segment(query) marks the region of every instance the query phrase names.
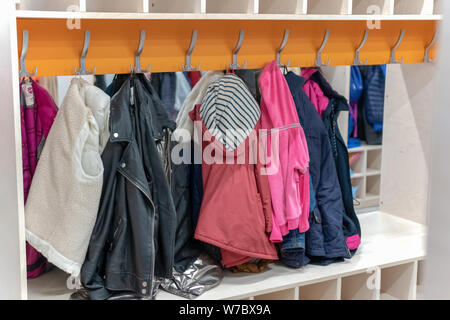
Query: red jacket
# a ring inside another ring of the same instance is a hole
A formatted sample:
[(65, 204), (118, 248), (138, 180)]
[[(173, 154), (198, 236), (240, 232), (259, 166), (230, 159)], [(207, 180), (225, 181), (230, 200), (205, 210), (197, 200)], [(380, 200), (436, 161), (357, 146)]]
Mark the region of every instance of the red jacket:
[[(199, 218), (195, 233), (195, 238), (221, 248), (222, 258), (222, 264), (226, 267), (232, 267), (246, 262), (254, 258), (270, 259), (274, 260), (278, 259), (274, 244), (268, 239), (272, 228), (272, 211), (270, 191), (267, 176), (261, 174), (261, 161), (249, 161), (250, 148), (249, 141), (259, 141), (260, 122), (256, 124), (253, 137), (251, 134), (243, 143), (246, 147), (235, 149), (232, 156), (233, 164), (226, 164), (226, 154), (227, 150), (218, 140), (214, 138), (201, 120), (199, 104), (189, 113), (192, 120), (201, 122), (202, 130), (202, 136), (208, 141), (202, 141), (202, 152), (203, 156), (202, 173), (204, 192)], [(222, 150), (223, 158), (223, 164), (214, 163), (208, 164), (204, 157), (210, 154), (214, 157), (215, 150)], [(245, 152), (245, 162), (238, 164), (237, 158)], [(255, 150), (254, 154), (259, 157), (259, 150)]]

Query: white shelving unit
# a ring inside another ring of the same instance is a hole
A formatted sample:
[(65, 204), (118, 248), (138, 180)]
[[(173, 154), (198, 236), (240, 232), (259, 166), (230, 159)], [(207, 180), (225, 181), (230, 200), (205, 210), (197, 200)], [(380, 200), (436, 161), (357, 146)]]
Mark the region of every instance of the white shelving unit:
[(349, 149), (349, 157), (351, 162), (352, 157), (360, 157), (352, 163), (350, 167), (353, 173), (351, 176), (352, 185), (358, 187), (356, 194), (356, 200), (358, 204), (354, 205), (356, 210), (365, 209), (371, 207), (379, 207), (380, 203), (380, 184), (382, 168), (381, 169), (382, 149), (381, 145), (374, 146), (372, 145), (363, 145), (360, 147)]
[[(376, 300), (388, 297), (381, 294), (387, 294), (398, 299), (414, 299), (417, 280), (417, 265), (425, 256), (425, 247), (426, 229), (423, 225), (416, 223), (381, 212), (372, 212), (359, 216), (363, 232), (363, 242), (361, 248), (351, 260), (326, 266), (316, 266), (310, 265), (298, 270), (290, 269), (278, 264), (272, 264), (268, 271), (258, 274), (234, 274), (226, 271), (223, 281), (219, 286), (204, 293), (199, 299), (211, 300), (232, 299), (248, 299), (255, 300), (274, 299), (305, 300), (316, 299), (339, 300), (363, 299)], [(36, 279), (29, 280), (28, 293), (30, 299), (68, 299), (72, 291), (67, 289), (66, 282), (68, 275), (57, 269)], [(160, 290), (157, 296), (158, 300), (183, 299)]]
[[(279, 0), (275, 1), (265, 0), (131, 0), (127, 1), (117, 0), (21, 0), (17, 12), (17, 17), (70, 18), (75, 17), (97, 19), (226, 19), (253, 20), (257, 19), (286, 20), (358, 20), (440, 20), (441, 6), (439, 0)], [(74, 12), (74, 6), (79, 8), (79, 12)]]
[[(232, 274), (227, 271), (221, 285), (203, 294), (200, 299), (293, 299), (297, 300), (320, 299), (342, 300), (351, 299), (415, 299), (419, 272), (425, 255), (428, 179), (431, 138), (431, 113), (428, 108), (433, 105), (435, 64), (417, 64), (413, 65), (388, 65), (387, 72), (383, 152), (377, 146), (350, 150), (350, 154), (362, 152), (360, 163), (355, 165), (353, 181), (359, 184), (359, 200), (370, 206), (380, 204), (380, 210), (359, 215), (362, 227), (362, 245), (353, 259), (323, 267), (310, 265), (298, 270), (292, 270), (277, 264), (271, 265), (269, 270), (260, 274)], [(9, 262), (0, 266), (0, 298), (67, 299), (71, 293), (66, 287), (67, 274), (55, 270), (36, 279), (26, 281), (24, 222), (23, 205), (21, 201), (20, 161), (21, 155), (18, 111), (11, 106), (18, 106), (18, 74), (14, 67), (18, 65), (17, 34), (12, 18), (58, 19), (75, 18), (86, 19), (171, 20), (175, 19), (194, 20), (320, 20), (327, 21), (350, 20), (395, 20), (399, 21), (442, 20), (440, 0), (418, 0), (223, 0), (22, 0), (16, 12), (10, 15), (5, 1), (0, 2), (0, 38), (5, 46), (0, 65), (3, 71), (0, 94), (4, 99), (4, 109), (0, 118), (0, 126), (5, 130), (2, 145), (5, 154), (0, 161), (2, 216), (0, 227), (0, 251), (4, 260)], [(348, 98), (349, 92), (350, 66), (323, 68), (324, 73), (334, 88)], [(339, 120), (340, 129), (345, 132), (348, 115), (343, 113)], [(181, 299), (161, 291), (157, 299)], [(380, 8), (379, 15), (373, 15), (367, 10), (371, 5)], [(80, 12), (66, 11), (70, 6), (78, 6)]]

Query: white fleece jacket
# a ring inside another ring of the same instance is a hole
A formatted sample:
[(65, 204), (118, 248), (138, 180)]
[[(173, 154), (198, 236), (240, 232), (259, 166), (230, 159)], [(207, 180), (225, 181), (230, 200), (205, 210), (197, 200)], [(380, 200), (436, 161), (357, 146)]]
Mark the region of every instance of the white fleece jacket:
[(101, 158), (101, 154), (109, 138), (109, 119), (110, 97), (100, 89), (83, 79), (74, 78), (56, 116), (36, 169), (25, 208), (26, 236), (27, 241), (57, 267), (74, 276), (78, 276), (86, 254), (91, 234), (96, 220), (103, 182), (103, 164)]

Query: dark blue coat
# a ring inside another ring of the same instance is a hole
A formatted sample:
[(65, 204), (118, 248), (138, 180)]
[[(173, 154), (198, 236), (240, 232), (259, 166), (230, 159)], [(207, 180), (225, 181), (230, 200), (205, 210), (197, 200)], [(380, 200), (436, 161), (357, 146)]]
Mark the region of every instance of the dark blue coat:
[[(339, 129), (337, 123), (338, 116), (341, 111), (348, 111), (349, 107), (346, 98), (336, 92), (329, 84), (320, 72), (315, 72), (310, 79), (319, 85), (325, 96), (329, 98), (329, 105), (322, 115), (324, 124), (330, 140), (332, 151), (340, 185), (345, 209), (344, 222), (344, 234), (347, 239), (347, 243), (354, 242), (355, 238), (360, 239), (361, 235), (360, 223), (354, 209), (352, 189), (350, 174), (349, 157), (347, 147), (342, 137)], [(357, 250), (352, 250), (353, 254)]]
[(343, 230), (343, 221), (345, 213), (339, 182), (326, 128), (316, 109), (303, 90), (304, 78), (290, 72), (285, 76), (294, 100), (300, 123), (304, 130), (308, 146), (310, 161), (310, 173), (314, 190), (316, 194), (316, 208), (309, 215), (310, 228), (306, 235), (306, 254), (311, 257), (312, 263), (327, 264), (350, 256)]

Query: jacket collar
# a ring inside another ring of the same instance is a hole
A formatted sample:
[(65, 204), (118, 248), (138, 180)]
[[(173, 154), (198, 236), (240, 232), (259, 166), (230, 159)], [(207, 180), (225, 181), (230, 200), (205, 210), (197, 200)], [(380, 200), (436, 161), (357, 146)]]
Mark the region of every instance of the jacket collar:
[(330, 105), (332, 107), (334, 112), (345, 111), (349, 110), (347, 99), (334, 90), (325, 78), (320, 71), (316, 70), (317, 71), (311, 74), (310, 80), (315, 82), (319, 85), (325, 96), (329, 98), (330, 102), (327, 110), (330, 109)]
[(131, 78), (130, 76), (123, 84), (111, 100), (110, 113), (110, 142), (129, 142), (133, 139), (133, 134), (131, 118), (129, 110), (130, 102)]

